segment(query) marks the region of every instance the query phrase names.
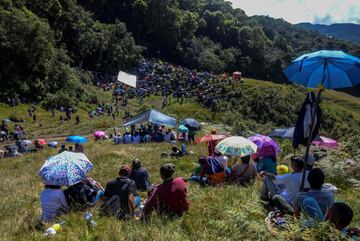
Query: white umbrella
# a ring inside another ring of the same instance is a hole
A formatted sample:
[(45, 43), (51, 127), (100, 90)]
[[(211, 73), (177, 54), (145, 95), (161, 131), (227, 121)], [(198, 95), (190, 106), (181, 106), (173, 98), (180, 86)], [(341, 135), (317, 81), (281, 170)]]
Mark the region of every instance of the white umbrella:
[(257, 145), (251, 141), (243, 137), (239, 136), (234, 136), (226, 138), (219, 142), (215, 148), (216, 150), (225, 155), (233, 156), (238, 157), (248, 156), (253, 154), (257, 152)]

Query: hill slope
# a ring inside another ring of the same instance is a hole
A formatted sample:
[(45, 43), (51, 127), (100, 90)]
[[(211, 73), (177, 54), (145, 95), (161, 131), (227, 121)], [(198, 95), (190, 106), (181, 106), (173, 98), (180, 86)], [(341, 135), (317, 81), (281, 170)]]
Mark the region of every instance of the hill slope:
[(325, 35), (340, 39), (345, 40), (352, 42), (356, 44), (360, 44), (360, 25), (358, 24), (345, 23), (341, 24), (335, 24), (327, 25), (317, 24), (305, 23), (301, 23), (296, 25), (294, 25), (304, 29), (313, 30)]

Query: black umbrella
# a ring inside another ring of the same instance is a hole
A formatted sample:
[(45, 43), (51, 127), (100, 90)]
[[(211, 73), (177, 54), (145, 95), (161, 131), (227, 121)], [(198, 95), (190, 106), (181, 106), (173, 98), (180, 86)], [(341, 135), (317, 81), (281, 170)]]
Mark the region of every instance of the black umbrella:
[(201, 129), (201, 126), (199, 122), (194, 119), (190, 118), (187, 118), (183, 120), (183, 124), (188, 128), (193, 131), (197, 131)]

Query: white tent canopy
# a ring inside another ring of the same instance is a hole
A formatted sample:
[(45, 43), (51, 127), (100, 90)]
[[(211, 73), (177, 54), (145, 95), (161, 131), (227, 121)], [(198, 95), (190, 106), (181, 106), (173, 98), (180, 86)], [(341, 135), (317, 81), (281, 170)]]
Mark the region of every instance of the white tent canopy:
[(120, 71), (118, 75), (117, 81), (118, 80), (120, 82), (132, 87), (136, 88), (137, 78), (135, 75), (131, 75), (125, 72)]

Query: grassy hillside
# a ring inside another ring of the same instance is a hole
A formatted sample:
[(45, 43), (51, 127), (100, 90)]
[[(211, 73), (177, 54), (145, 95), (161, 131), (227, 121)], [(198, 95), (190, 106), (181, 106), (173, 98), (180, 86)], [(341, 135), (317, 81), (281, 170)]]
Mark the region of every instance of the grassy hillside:
[[(88, 229), (81, 213), (72, 213), (60, 218), (66, 221), (65, 229), (54, 238), (58, 240), (218, 240), (291, 240), (300, 235), (306, 240), (336, 240), (337, 234), (331, 227), (324, 225), (316, 232), (307, 230), (300, 234), (298, 224), (291, 222), (274, 237), (268, 230), (264, 221), (267, 213), (259, 201), (258, 194), (261, 182), (257, 181), (253, 187), (246, 188), (228, 185), (212, 188), (202, 188), (194, 184), (189, 184), (189, 195), (191, 203), (190, 211), (180, 219), (164, 220), (154, 215), (150, 223), (125, 222), (99, 216), (97, 208), (91, 210), (98, 225), (94, 230)], [(56, 154), (56, 150), (47, 149), (38, 153), (25, 154), (22, 158), (0, 160), (0, 175), (2, 179), (0, 205), (0, 236), (2, 240), (47, 240), (40, 231), (34, 229), (40, 214), (39, 196), (43, 185), (37, 173), (41, 166), (48, 156)], [(206, 145), (188, 146), (189, 150), (194, 151), (193, 155), (171, 160), (160, 158), (160, 154), (165, 151), (169, 152), (172, 145), (166, 144), (117, 145), (107, 141), (95, 143), (91, 142), (85, 145), (85, 153), (94, 164), (94, 170), (89, 174), (104, 185), (116, 176), (119, 166), (124, 163), (130, 163), (133, 158), (139, 157), (148, 169), (153, 183), (160, 183), (159, 168), (162, 163), (171, 161), (177, 166), (176, 176), (188, 177), (196, 165), (198, 156), (206, 154)], [(13, 108), (0, 104), (0, 119), (13, 115), (26, 121), (24, 126), (30, 138), (72, 134), (91, 134), (94, 130), (101, 129), (112, 131), (114, 127), (119, 127), (122, 121), (119, 116), (114, 122), (109, 116), (99, 117), (91, 120), (87, 116), (87, 111), (95, 106), (79, 105), (78, 110), (81, 120), (80, 126), (76, 126), (73, 121), (59, 125), (59, 112), (54, 120), (49, 113), (37, 106), (38, 121), (42, 123), (41, 129), (38, 123), (32, 123), (27, 114), (28, 105), (21, 105)], [(193, 117), (205, 122), (203, 133), (214, 127), (222, 131), (236, 132), (240, 127), (235, 122), (230, 125), (224, 121), (231, 117), (246, 127), (245, 129), (254, 132), (262, 132), (275, 127), (275, 123), (270, 122), (265, 124), (256, 121), (256, 117), (246, 118), (243, 109), (236, 108), (230, 109), (225, 108), (213, 113), (191, 98), (182, 102), (178, 99), (172, 99), (171, 104), (162, 110), (178, 118)], [(340, 188), (335, 198), (351, 204), (355, 214), (352, 226), (360, 226), (360, 207), (358, 203), (360, 196), (359, 167), (349, 167), (343, 160), (350, 155), (345, 148), (338, 152), (328, 153), (326, 158), (316, 164), (325, 170), (328, 180)], [(302, 104), (295, 101), (304, 97), (305, 89), (250, 79), (246, 79), (244, 83), (234, 87), (234, 92), (241, 91), (242, 95), (235, 98), (235, 106), (241, 106), (244, 102), (250, 103), (260, 98), (268, 98), (268, 91), (272, 91), (277, 98), (276, 102), (286, 102), (286, 111), (296, 111)], [(335, 116), (334, 123), (339, 126), (348, 125), (352, 128), (360, 128), (352, 124), (360, 121), (360, 99), (339, 92), (325, 91), (322, 107), (331, 116)], [(142, 106), (135, 100), (131, 100), (128, 108), (133, 115), (148, 108), (161, 109), (161, 97), (152, 96), (145, 100)], [(290, 141), (279, 141), (283, 150), (279, 162), (289, 165), (286, 155), (292, 153)], [(107, 103), (110, 99), (110, 92), (99, 91), (98, 95), (102, 102)], [(284, 110), (273, 107), (277, 115)], [(267, 109), (263, 108), (263, 114), (267, 114)], [(295, 102), (297, 106), (289, 106)], [(352, 116), (346, 117), (344, 112)], [(343, 138), (344, 142), (351, 139)], [(358, 151), (360, 147), (353, 146)]]

